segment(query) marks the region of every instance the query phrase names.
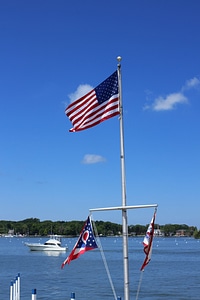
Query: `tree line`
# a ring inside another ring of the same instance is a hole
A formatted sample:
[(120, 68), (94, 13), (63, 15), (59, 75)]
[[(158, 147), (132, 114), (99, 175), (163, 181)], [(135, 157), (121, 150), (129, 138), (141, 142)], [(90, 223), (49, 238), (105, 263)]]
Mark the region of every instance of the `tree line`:
[[(11, 230), (15, 235), (30, 236), (46, 236), (50, 234), (56, 234), (64, 236), (78, 236), (80, 233), (84, 224), (84, 221), (52, 221), (50, 220), (40, 221), (40, 219), (34, 218), (30, 218), (20, 221), (10, 221), (0, 220), (0, 235), (4, 235), (9, 233)], [(193, 236), (196, 238), (200, 238), (200, 233), (195, 226), (189, 226), (185, 224), (171, 224), (161, 225), (155, 224), (155, 229), (158, 227), (163, 236), (172, 236), (178, 233), (176, 231), (184, 232), (184, 235), (189, 236)], [(98, 235), (106, 236), (121, 235), (122, 231), (122, 225), (118, 224), (107, 221), (96, 221), (93, 225), (97, 228)], [(128, 225), (128, 231), (129, 235), (136, 236), (145, 235), (149, 224), (145, 225), (138, 225)]]

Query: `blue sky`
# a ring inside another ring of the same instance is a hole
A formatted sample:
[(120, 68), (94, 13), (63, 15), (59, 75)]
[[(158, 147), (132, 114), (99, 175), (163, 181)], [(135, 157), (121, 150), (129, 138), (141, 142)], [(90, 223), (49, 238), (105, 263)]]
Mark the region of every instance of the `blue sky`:
[[(72, 99), (87, 85), (95, 87), (115, 71), (117, 67), (117, 55), (122, 56), (122, 85), (124, 116), (125, 150), (127, 196), (127, 205), (133, 205), (159, 203), (156, 224), (183, 223), (200, 227), (199, 213), (200, 209), (200, 141), (199, 137), (200, 123), (200, 20), (199, 16), (200, 4), (199, 0), (141, 1), (95, 1), (36, 0), (32, 1), (14, 0), (7, 1), (1, 0), (0, 21), (1, 54), (0, 59), (0, 122), (1, 136), (0, 159), (0, 193), (1, 205), (0, 220), (21, 220), (33, 217), (42, 220), (86, 220), (90, 208), (114, 206), (121, 206), (121, 190), (119, 120), (115, 117), (85, 131), (70, 134), (71, 124), (63, 112)], [(153, 214), (153, 208), (128, 211), (128, 224), (148, 224)], [(106, 220), (121, 223), (121, 212), (94, 212), (94, 220)]]

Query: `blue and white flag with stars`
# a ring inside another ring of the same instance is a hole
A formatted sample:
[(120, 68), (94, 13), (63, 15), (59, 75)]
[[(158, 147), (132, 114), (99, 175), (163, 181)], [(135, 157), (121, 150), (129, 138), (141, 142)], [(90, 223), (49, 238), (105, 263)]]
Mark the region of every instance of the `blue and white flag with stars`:
[(90, 221), (90, 217), (89, 216), (84, 225), (78, 240), (70, 254), (64, 262), (62, 263), (61, 267), (62, 269), (65, 265), (70, 263), (70, 261), (75, 259), (79, 257), (79, 256), (87, 251), (92, 250), (98, 247), (94, 237), (91, 220)]

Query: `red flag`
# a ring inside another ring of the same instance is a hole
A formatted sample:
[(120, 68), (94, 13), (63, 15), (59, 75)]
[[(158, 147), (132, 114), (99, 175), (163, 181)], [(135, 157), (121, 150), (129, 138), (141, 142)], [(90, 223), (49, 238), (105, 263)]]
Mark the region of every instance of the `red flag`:
[(66, 108), (65, 113), (69, 118), (73, 125), (73, 128), (68, 131), (73, 132), (84, 130), (94, 126), (110, 118), (119, 114), (119, 103), (118, 80), (118, 75), (116, 70), (112, 75), (105, 80), (95, 88), (79, 99), (73, 102)]
[(92, 228), (92, 224), (90, 218), (89, 216), (85, 223), (80, 234), (79, 238), (70, 254), (64, 262), (62, 263), (61, 268), (62, 268), (66, 265), (64, 264), (69, 264), (71, 260), (73, 260), (79, 257), (79, 256), (87, 251), (92, 250), (98, 247), (95, 240)]
[(144, 248), (144, 252), (146, 255), (145, 259), (142, 266), (140, 270), (144, 270), (145, 266), (150, 262), (151, 258), (153, 242), (154, 231), (154, 227), (156, 212), (154, 212), (154, 214), (145, 236), (143, 242)]

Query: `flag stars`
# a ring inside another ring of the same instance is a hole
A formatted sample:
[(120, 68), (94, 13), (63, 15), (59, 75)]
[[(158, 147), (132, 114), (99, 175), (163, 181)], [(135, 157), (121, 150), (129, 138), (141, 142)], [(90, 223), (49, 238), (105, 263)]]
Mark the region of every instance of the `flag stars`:
[(116, 71), (108, 78), (96, 87), (95, 90), (97, 97), (98, 101), (100, 104), (109, 99), (113, 95), (118, 93), (118, 80), (117, 71)]

